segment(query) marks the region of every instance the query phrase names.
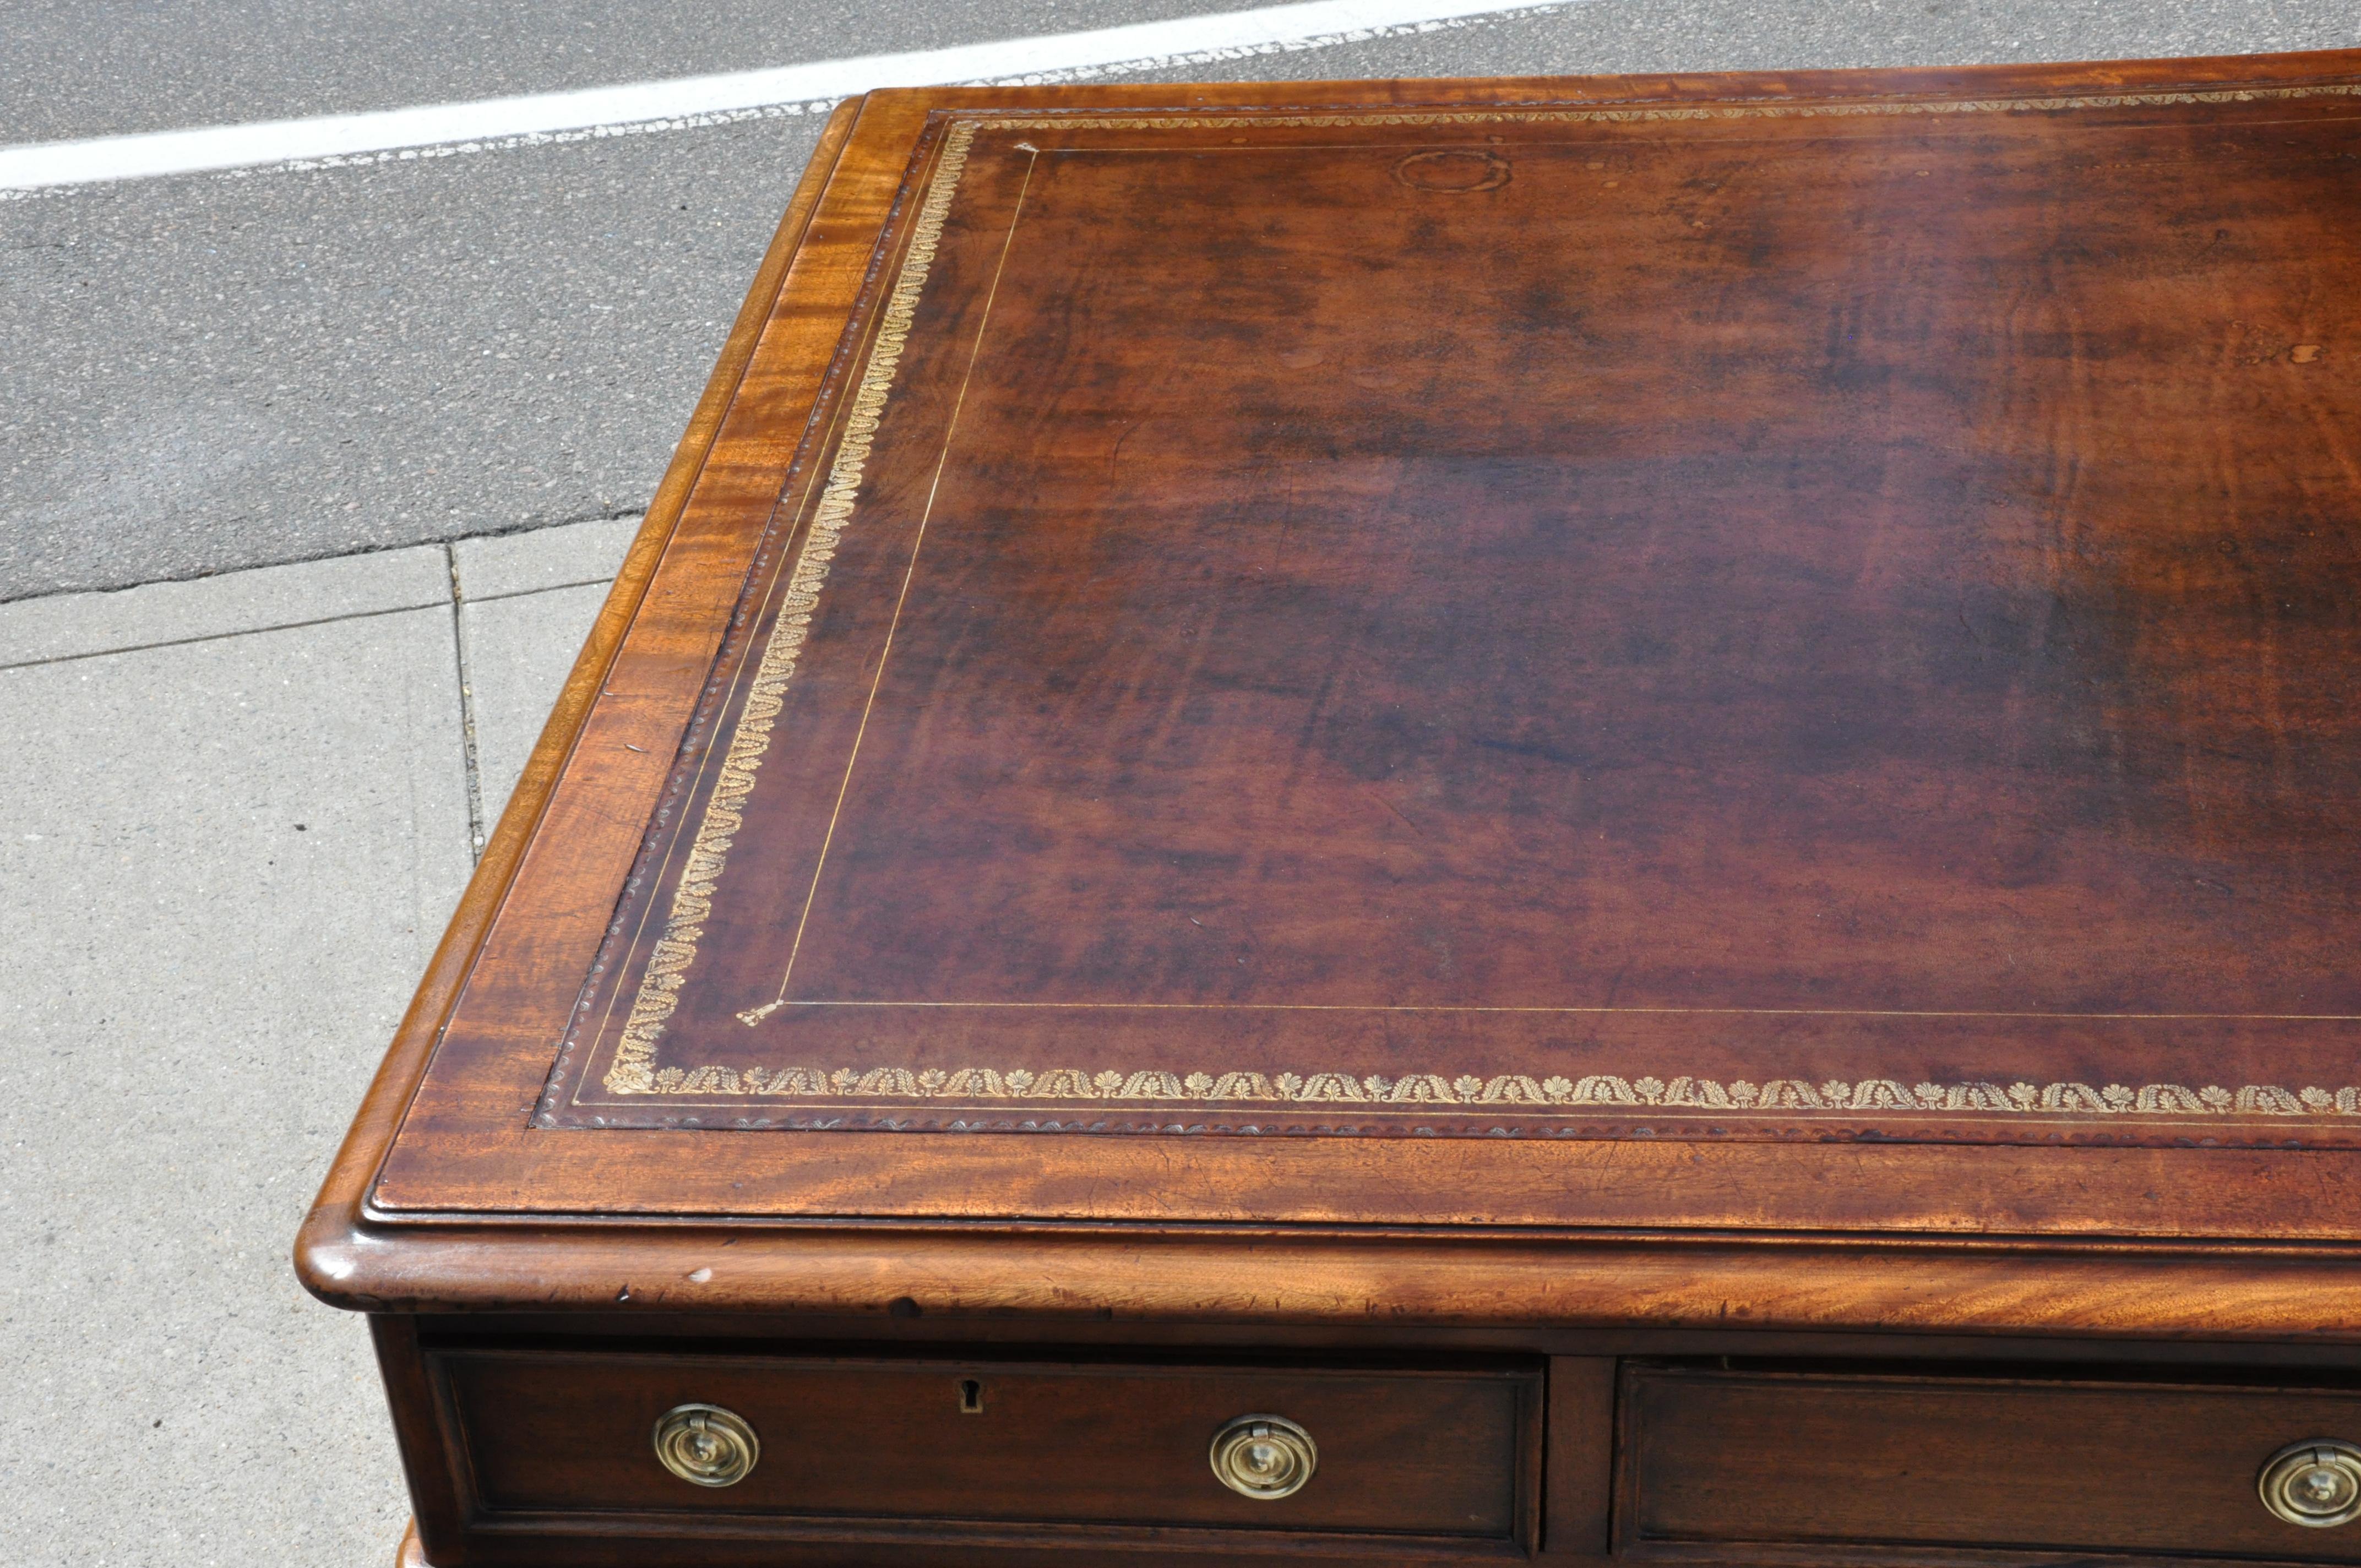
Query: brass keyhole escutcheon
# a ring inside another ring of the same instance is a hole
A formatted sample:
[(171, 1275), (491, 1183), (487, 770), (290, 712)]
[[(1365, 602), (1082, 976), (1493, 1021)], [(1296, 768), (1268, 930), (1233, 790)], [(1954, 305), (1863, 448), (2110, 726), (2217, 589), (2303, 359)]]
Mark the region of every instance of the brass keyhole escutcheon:
[(759, 1459), (760, 1444), (753, 1429), (736, 1413), (712, 1404), (690, 1403), (675, 1408), (660, 1419), (654, 1429), (653, 1444), (658, 1460), (675, 1475), (692, 1484), (711, 1487), (730, 1486), (743, 1479)]
[(2361, 1516), (2361, 1447), (2339, 1440), (2315, 1439), (2294, 1444), (2271, 1456), (2257, 1482), (2262, 1501), (2271, 1513), (2286, 1522), (2312, 1529), (2341, 1526)]
[(1214, 1474), (1232, 1490), (1257, 1500), (1277, 1500), (1299, 1491), (1312, 1476), (1317, 1465), (1317, 1448), (1307, 1430), (1290, 1420), (1272, 1415), (1246, 1415), (1227, 1422), (1214, 1437), (1209, 1455)]

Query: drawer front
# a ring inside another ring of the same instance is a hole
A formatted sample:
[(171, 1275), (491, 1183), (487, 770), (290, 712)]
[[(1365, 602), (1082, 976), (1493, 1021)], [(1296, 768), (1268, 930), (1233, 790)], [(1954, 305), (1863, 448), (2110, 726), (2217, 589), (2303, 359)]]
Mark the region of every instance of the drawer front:
[(2335, 1563), (2361, 1562), (2361, 1522), (2323, 1529), (2283, 1522), (2264, 1507), (2257, 1484), (2268, 1461), (2291, 1444), (2320, 1438), (2361, 1442), (2361, 1393), (2178, 1385), (1758, 1372), (1627, 1364), (1622, 1376), (1616, 1541), (1621, 1553), (1672, 1558), (1752, 1558), (1780, 1548), (1808, 1549), (1815, 1562), (1845, 1556), (1841, 1547), (2141, 1553)]
[[(716, 1519), (962, 1524), (981, 1527), (1041, 1525), (1373, 1534), (1517, 1542), (1528, 1539), (1539, 1460), (1540, 1372), (1532, 1366), (1465, 1370), (1270, 1368), (808, 1358), (467, 1349), (430, 1354), (446, 1419), (458, 1433), (478, 1518), (596, 1512)], [(1227, 1424), (1243, 1416), (1279, 1416), (1310, 1435), (1317, 1460), (1301, 1488), (1276, 1499), (1244, 1496), (1216, 1476), (1211, 1447)], [(658, 1461), (653, 1434), (667, 1412), (691, 1403), (723, 1407), (751, 1427), (760, 1453), (742, 1480), (719, 1487), (683, 1481)]]

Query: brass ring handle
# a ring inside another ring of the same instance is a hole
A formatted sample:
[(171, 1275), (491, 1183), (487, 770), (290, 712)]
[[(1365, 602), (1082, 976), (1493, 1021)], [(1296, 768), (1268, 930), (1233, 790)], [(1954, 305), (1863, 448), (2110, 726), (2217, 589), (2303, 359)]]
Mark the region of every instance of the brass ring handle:
[(2310, 1528), (2339, 1527), (2361, 1516), (2361, 1447), (2340, 1440), (2314, 1439), (2293, 1444), (2273, 1455), (2266, 1464), (2257, 1482), (2263, 1504), (2273, 1515), (2289, 1523)]
[(675, 1408), (661, 1417), (654, 1429), (653, 1444), (658, 1460), (675, 1476), (698, 1486), (713, 1487), (730, 1486), (743, 1479), (759, 1459), (760, 1444), (753, 1429), (741, 1417), (721, 1407), (692, 1402)]
[(1277, 1500), (1297, 1492), (1311, 1479), (1318, 1464), (1317, 1448), (1307, 1430), (1290, 1420), (1272, 1415), (1246, 1415), (1228, 1421), (1213, 1438), (1209, 1457), (1215, 1475), (1233, 1491), (1257, 1500)]

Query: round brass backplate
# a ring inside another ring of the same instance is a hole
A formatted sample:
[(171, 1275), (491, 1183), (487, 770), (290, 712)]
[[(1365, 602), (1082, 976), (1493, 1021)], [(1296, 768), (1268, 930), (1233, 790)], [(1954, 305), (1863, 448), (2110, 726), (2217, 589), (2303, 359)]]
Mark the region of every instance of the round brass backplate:
[(1259, 1500), (1276, 1500), (1299, 1491), (1311, 1478), (1317, 1466), (1317, 1448), (1308, 1431), (1295, 1422), (1272, 1415), (1246, 1415), (1226, 1423), (1213, 1440), (1210, 1455), (1213, 1471), (1225, 1486), (1244, 1496)]
[(690, 1403), (668, 1410), (656, 1424), (653, 1439), (656, 1455), (666, 1469), (682, 1479), (702, 1486), (719, 1487), (736, 1484), (751, 1471), (759, 1458), (760, 1445), (753, 1429), (736, 1413), (712, 1404)]
[(2273, 1455), (2262, 1469), (2257, 1484), (2262, 1501), (2271, 1513), (2289, 1523), (2312, 1528), (2341, 1526), (2361, 1516), (2361, 1447), (2339, 1440), (2315, 1439), (2290, 1445)]

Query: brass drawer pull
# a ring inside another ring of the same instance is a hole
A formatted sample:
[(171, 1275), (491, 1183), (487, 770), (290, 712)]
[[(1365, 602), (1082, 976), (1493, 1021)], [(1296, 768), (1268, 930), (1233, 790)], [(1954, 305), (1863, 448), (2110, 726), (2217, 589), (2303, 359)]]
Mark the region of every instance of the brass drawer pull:
[(1224, 1424), (1213, 1442), (1210, 1457), (1213, 1469), (1223, 1484), (1243, 1496), (1260, 1500), (1275, 1500), (1293, 1494), (1305, 1485), (1317, 1468), (1317, 1448), (1308, 1431), (1297, 1423), (1277, 1416), (1247, 1414)]
[(708, 1404), (690, 1403), (675, 1408), (659, 1420), (653, 1432), (653, 1444), (658, 1460), (675, 1476), (698, 1486), (719, 1487), (735, 1485), (750, 1472), (759, 1458), (759, 1442), (753, 1429), (740, 1416), (725, 1409)]
[(2313, 1528), (2341, 1526), (2361, 1516), (2361, 1447), (2338, 1440), (2318, 1439), (2293, 1444), (2272, 1456), (2258, 1477), (2258, 1488), (2263, 1502), (2273, 1515), (2291, 1524)]

